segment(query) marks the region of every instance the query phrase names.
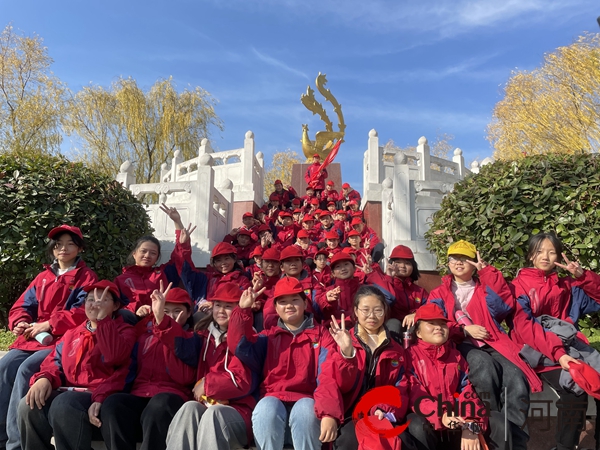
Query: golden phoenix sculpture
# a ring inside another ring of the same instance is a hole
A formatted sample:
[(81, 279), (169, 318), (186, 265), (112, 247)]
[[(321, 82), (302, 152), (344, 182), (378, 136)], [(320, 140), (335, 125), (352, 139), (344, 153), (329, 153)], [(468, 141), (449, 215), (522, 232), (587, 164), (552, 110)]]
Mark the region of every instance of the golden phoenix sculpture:
[(325, 124), (325, 130), (316, 132), (314, 141), (310, 140), (308, 133), (308, 124), (302, 124), (303, 131), (301, 142), (304, 155), (310, 160), (315, 153), (320, 155), (321, 159), (325, 159), (336, 141), (343, 140), (346, 126), (340, 105), (331, 93), (329, 89), (324, 89), (327, 82), (326, 75), (319, 73), (315, 83), (318, 91), (325, 99), (333, 105), (333, 111), (337, 114), (338, 120), (338, 131), (333, 131), (333, 125), (321, 103), (317, 102), (314, 96), (314, 90), (308, 85), (306, 93), (301, 95), (301, 102), (313, 115), (318, 114), (320, 118)]

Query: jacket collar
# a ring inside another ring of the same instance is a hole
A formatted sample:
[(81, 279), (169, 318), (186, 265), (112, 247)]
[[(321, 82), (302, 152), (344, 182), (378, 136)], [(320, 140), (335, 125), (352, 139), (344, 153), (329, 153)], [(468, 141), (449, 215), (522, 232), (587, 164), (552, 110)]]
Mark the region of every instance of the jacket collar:
[(420, 350), (428, 355), (430, 359), (442, 359), (448, 350), (449, 341), (447, 341), (441, 345), (436, 345), (425, 342), (421, 339), (417, 339), (417, 343), (416, 345)]
[[(363, 328), (358, 322), (355, 326), (354, 333), (356, 337), (360, 339), (363, 343), (367, 344), (369, 341), (369, 335), (365, 328)], [(385, 345), (389, 342), (389, 338), (387, 330), (385, 326), (382, 326), (377, 336), (378, 340), (376, 349), (381, 347)]]

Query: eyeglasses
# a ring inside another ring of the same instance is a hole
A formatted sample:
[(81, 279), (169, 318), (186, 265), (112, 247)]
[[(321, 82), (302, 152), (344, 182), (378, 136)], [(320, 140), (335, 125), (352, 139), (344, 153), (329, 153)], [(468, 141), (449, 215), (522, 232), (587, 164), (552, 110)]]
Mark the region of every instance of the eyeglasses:
[(74, 247), (77, 247), (76, 243), (70, 242), (63, 244), (57, 242), (54, 246), (55, 251), (56, 250), (60, 250), (64, 248), (67, 249)]
[(458, 262), (463, 262), (463, 263), (470, 259), (470, 258), (466, 256), (462, 256), (458, 257), (451, 256), (449, 257), (448, 258), (448, 263), (451, 264), (455, 264)]
[(376, 309), (370, 310), (358, 309), (358, 311), (362, 314), (364, 318), (368, 318), (372, 315), (373, 315), (378, 318), (380, 318), (384, 316), (385, 312), (383, 309)]

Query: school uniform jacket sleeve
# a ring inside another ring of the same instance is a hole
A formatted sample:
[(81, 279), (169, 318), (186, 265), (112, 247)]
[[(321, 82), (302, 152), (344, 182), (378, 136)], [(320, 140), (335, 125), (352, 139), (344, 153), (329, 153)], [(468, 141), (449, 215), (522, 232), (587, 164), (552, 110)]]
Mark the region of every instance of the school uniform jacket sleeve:
[(50, 354), (42, 361), (39, 372), (33, 375), (30, 380), (30, 386), (34, 384), (39, 378), (45, 378), (49, 380), (54, 390), (63, 385), (65, 380), (64, 375), (62, 361), (63, 341), (61, 340), (54, 348)]
[(206, 374), (204, 386), (205, 394), (211, 398), (232, 400), (243, 397), (249, 394), (253, 386), (252, 379), (252, 371), (242, 363), (239, 359), (229, 352), (227, 356), (226, 366), (217, 370), (212, 370)]
[(97, 322), (96, 338), (97, 340), (96, 345), (100, 350), (103, 356), (103, 360), (106, 365), (128, 365), (131, 353), (136, 340), (136, 333), (134, 328), (120, 320), (113, 320), (109, 317)]
[(315, 413), (318, 419), (328, 416), (334, 418), (339, 423), (343, 422), (344, 415), (343, 400), (335, 375), (333, 367), (341, 363), (341, 356), (335, 343), (329, 332), (323, 326), (323, 330), (318, 359), (317, 388), (314, 393), (315, 407)]
[[(166, 333), (164, 329), (160, 329), (158, 325), (154, 321), (153, 330), (153, 335), (164, 344), (163, 353), (167, 372), (170, 378), (175, 382), (182, 385), (188, 385), (194, 383), (196, 376), (196, 369), (183, 361), (177, 356), (173, 345), (166, 345), (163, 341), (172, 342), (173, 340), (164, 336)], [(170, 328), (178, 329), (184, 332), (183, 328), (176, 322), (172, 320), (168, 315), (164, 317), (169, 317), (171, 326)]]
[(84, 305), (87, 294), (82, 287), (95, 283), (98, 279), (96, 273), (87, 267), (83, 267), (76, 270), (80, 271), (77, 276), (80, 280), (67, 299), (63, 310), (55, 311), (50, 317), (49, 322), (53, 335), (62, 336), (68, 330), (77, 326), (86, 320)]
[(268, 339), (266, 335), (262, 334), (256, 334), (253, 328), (253, 316), (251, 308), (240, 308), (239, 306), (234, 309), (230, 318), (228, 329), (227, 343), (229, 347), (229, 351), (239, 358), (254, 374), (262, 374), (263, 368), (267, 353)]
[(167, 348), (178, 359), (188, 366), (197, 368), (203, 345), (204, 338), (198, 334), (193, 332), (184, 330), (169, 316), (165, 315), (160, 324), (154, 326), (155, 334)]

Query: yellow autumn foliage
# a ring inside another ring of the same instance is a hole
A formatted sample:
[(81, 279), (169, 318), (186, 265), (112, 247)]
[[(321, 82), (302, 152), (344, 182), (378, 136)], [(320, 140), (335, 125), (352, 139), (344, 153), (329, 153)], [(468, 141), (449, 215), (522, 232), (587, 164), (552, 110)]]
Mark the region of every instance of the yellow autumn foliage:
[(492, 121), (488, 126), (488, 139), (495, 150), (494, 158), (505, 160), (515, 160), (527, 155), (542, 154), (553, 152), (569, 154), (580, 152), (597, 152), (600, 147), (600, 34), (589, 34), (580, 37), (571, 45), (559, 48), (553, 52), (545, 55), (543, 66), (532, 71), (514, 71), (504, 89), (505, 97), (494, 108)]
[[(300, 158), (297, 153), (289, 149), (288, 150), (275, 153), (271, 163), (267, 168), (264, 175), (264, 191), (266, 197), (274, 191), (274, 182), (277, 180), (281, 180), (284, 188), (291, 184), (292, 172), (292, 168), (294, 164), (306, 162), (304, 158)], [(304, 193), (299, 193), (299, 195), (304, 195)]]
[(161, 165), (179, 148), (185, 160), (196, 156), (202, 138), (209, 136), (211, 125), (222, 130), (222, 124), (214, 109), (216, 101), (203, 89), (196, 87), (178, 92), (172, 78), (158, 81), (145, 93), (132, 78), (119, 78), (107, 89), (100, 86), (87, 86), (74, 95), (70, 114), (65, 126), (67, 132), (75, 135), (79, 145), (79, 158), (103, 172), (115, 176), (123, 162), (128, 161), (134, 163), (136, 179), (139, 183), (158, 182)]
[(5, 152), (30, 153), (42, 152), (51, 153), (58, 150), (62, 141), (61, 122), (66, 113), (67, 105), (67, 88), (49, 69), (53, 61), (39, 36), (26, 36), (15, 33), (12, 26), (8, 25), (0, 34), (0, 150)]

